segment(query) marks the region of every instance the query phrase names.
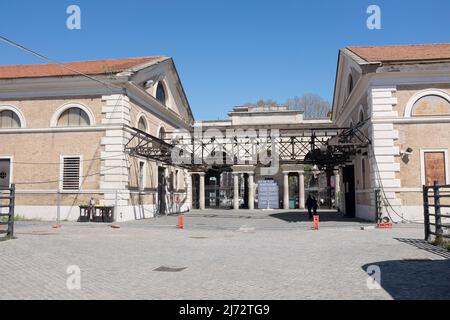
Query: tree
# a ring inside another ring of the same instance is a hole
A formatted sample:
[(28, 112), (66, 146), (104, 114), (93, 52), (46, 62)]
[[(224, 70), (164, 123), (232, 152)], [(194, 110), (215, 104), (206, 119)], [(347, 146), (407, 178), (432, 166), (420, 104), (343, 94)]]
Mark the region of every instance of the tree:
[(315, 94), (306, 94), (300, 97), (295, 97), (288, 100), (286, 104), (290, 110), (297, 110), (304, 111), (304, 118), (307, 119), (328, 118), (328, 114), (331, 110), (330, 104), (320, 96)]

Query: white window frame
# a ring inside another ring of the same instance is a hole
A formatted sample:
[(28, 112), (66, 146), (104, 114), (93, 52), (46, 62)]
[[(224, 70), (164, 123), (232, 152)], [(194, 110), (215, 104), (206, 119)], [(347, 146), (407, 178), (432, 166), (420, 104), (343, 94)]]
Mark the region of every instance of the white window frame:
[(20, 127), (18, 128), (0, 128), (0, 131), (4, 131), (21, 129), (26, 128), (27, 124), (24, 116), (20, 109), (16, 108), (15, 106), (9, 105), (0, 105), (0, 112), (5, 111), (10, 111), (16, 114), (19, 119), (20, 123)]
[[(404, 116), (406, 118), (413, 118), (412, 113), (414, 106), (418, 100), (427, 96), (438, 96), (450, 102), (450, 94), (442, 90), (438, 89), (427, 89), (417, 93), (409, 99), (405, 109)], [(439, 115), (437, 115), (433, 117), (442, 117)]]
[(13, 183), (14, 185), (14, 157), (11, 155), (0, 155), (0, 160), (10, 160), (10, 174), (9, 172), (10, 178), (10, 188)]
[[(170, 108), (170, 96), (168, 86), (165, 78), (163, 78), (157, 81), (156, 80), (154, 87), (152, 91), (153, 92), (152, 96), (162, 105), (168, 108)], [(163, 103), (157, 99), (157, 90), (158, 86), (161, 82), (161, 84), (164, 90), (165, 96), (165, 103)]]
[[(72, 193), (75, 191), (80, 191), (82, 190), (83, 178), (83, 156), (79, 154), (66, 154), (64, 155), (60, 155), (60, 163), (59, 184), (59, 191), (62, 193)], [(74, 158), (76, 157), (80, 158), (80, 164), (79, 181), (79, 185), (77, 190), (64, 190), (63, 187), (64, 167), (64, 159), (67, 158)]]
[[(71, 102), (73, 103), (68, 103), (61, 106), (53, 113), (51, 120), (50, 127), (54, 128), (58, 127), (58, 121), (61, 116), (63, 113), (65, 111), (72, 108), (78, 108), (82, 110), (86, 113), (88, 117), (90, 122), (88, 126), (82, 126), (82, 128), (93, 126), (95, 125), (95, 118), (91, 110), (86, 106), (82, 104), (78, 103), (75, 103)], [(70, 127), (73, 128), (78, 128), (78, 126), (73, 126), (75, 127)]]
[(442, 152), (444, 153), (445, 171), (445, 175), (446, 175), (445, 179), (447, 185), (450, 184), (449, 161), (448, 152), (448, 148), (421, 148), (420, 151), (420, 160), (421, 180), (421, 184), (422, 186), (426, 184), (425, 169), (425, 153)]
[(150, 132), (150, 128), (149, 121), (143, 112), (140, 112), (138, 115), (136, 123), (136, 128), (140, 129), (139, 128), (139, 123), (141, 119), (143, 119), (145, 124), (146, 128), (145, 132)]

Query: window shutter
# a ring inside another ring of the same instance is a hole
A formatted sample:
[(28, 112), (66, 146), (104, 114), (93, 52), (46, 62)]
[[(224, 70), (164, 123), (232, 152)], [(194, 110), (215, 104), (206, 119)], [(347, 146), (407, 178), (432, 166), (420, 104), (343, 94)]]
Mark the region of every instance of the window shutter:
[(63, 161), (63, 190), (78, 190), (80, 186), (80, 157), (66, 157)]

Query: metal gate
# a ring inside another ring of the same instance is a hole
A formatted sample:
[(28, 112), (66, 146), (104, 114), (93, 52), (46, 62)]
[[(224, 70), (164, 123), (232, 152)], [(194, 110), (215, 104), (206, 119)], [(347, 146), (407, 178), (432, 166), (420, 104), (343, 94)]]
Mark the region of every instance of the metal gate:
[[(446, 231), (450, 226), (450, 185), (440, 185), (436, 181), (433, 186), (423, 186), (424, 217), (425, 236), (425, 240), (430, 241), (432, 235), (438, 238), (443, 238), (450, 239), (450, 234)], [(432, 229), (434, 226), (434, 232)]]
[[(6, 234), (7, 237), (14, 237), (14, 218), (15, 196), (15, 186), (14, 184), (9, 187), (0, 187), (0, 235)], [(6, 229), (3, 227), (6, 226)]]
[(229, 209), (233, 207), (233, 202), (232, 195), (233, 197), (233, 192), (232, 188), (228, 187), (221, 187), (217, 185), (206, 185), (205, 188), (205, 206), (208, 208), (214, 208)]

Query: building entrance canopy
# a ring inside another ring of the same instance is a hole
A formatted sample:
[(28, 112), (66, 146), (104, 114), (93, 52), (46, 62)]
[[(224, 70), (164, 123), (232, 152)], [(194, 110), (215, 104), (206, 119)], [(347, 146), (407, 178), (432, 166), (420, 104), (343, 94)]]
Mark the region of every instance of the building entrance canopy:
[(362, 129), (366, 122), (362, 122), (350, 128), (338, 128), (331, 124), (317, 128), (310, 128), (306, 127), (269, 129), (256, 126), (252, 127), (227, 129), (194, 127), (194, 131), (175, 131), (167, 134), (164, 140), (137, 129), (129, 127), (130, 138), (124, 150), (131, 155), (157, 161), (169, 165), (179, 166), (195, 171), (204, 171), (210, 168), (225, 167), (237, 165), (252, 165), (262, 167), (277, 167), (284, 164), (302, 164), (315, 165), (320, 169), (331, 168), (348, 163), (356, 153), (368, 147), (371, 143), (370, 139), (365, 135)]

